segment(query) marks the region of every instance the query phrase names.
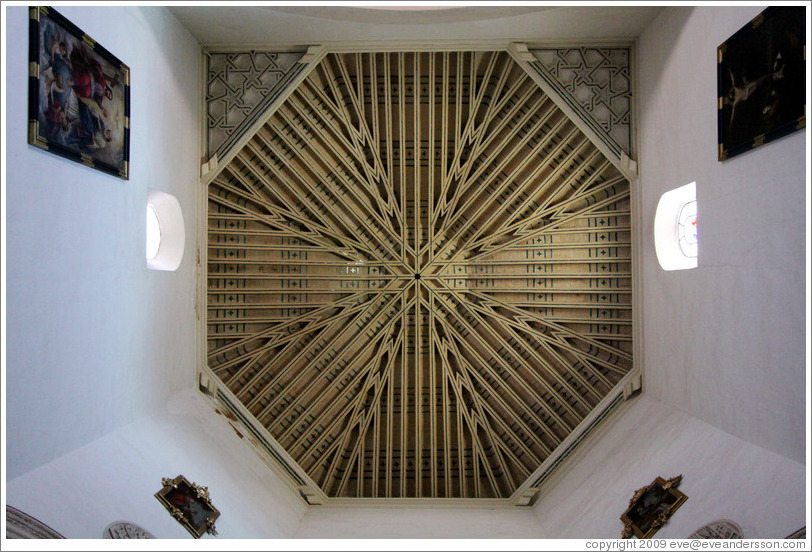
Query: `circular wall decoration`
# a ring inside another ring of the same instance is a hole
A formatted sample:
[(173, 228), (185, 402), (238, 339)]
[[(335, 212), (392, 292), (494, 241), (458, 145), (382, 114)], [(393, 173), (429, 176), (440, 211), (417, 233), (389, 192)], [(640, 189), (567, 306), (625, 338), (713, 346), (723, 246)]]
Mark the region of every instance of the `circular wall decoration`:
[(724, 519), (711, 522), (703, 526), (692, 533), (688, 538), (695, 539), (739, 539), (743, 538), (741, 527), (733, 521)]
[(110, 539), (154, 539), (155, 537), (149, 532), (140, 526), (131, 522), (125, 521), (117, 521), (110, 524), (104, 529), (103, 538)]

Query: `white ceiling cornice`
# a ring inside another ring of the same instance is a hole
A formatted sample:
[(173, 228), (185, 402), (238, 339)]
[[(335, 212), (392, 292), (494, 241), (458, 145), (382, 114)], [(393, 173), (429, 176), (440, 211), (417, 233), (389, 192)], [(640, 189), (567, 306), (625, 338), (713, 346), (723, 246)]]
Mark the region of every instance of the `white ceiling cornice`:
[(307, 46), (313, 44), (354, 43), (368, 41), (427, 41), (433, 43), (440, 41), (498, 41), (512, 42), (561, 41), (632, 40), (639, 36), (663, 8), (655, 6), (575, 6), (564, 7), (490, 6), (456, 8), (447, 10), (398, 11), (326, 6), (239, 6), (174, 6), (168, 8), (204, 47), (219, 48), (226, 46), (266, 45)]

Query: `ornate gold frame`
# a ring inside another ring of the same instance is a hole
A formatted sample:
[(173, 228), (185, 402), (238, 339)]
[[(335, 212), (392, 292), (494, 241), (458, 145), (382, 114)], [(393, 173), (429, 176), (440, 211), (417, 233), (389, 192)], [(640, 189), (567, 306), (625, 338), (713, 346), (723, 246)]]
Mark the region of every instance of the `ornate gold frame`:
[(803, 93), (805, 76), (806, 46), (804, 27), (804, 6), (769, 6), (717, 47), (717, 91), (718, 161), (723, 161), (799, 130), (805, 128), (806, 104)]
[(667, 480), (658, 477), (650, 484), (635, 491), (628, 508), (620, 517), (624, 524), (622, 538), (629, 538), (633, 535), (641, 539), (649, 538), (655, 534), (661, 526), (665, 525), (676, 510), (686, 501), (688, 497), (676, 489), (682, 479), (682, 474)]
[[(130, 68), (52, 7), (32, 5), (29, 9), (28, 144), (125, 180), (129, 180), (130, 144)], [(66, 85), (53, 89), (59, 91), (58, 100), (51, 96), (49, 80), (58, 75), (65, 82), (70, 82), (78, 68), (75, 62), (68, 61), (66, 48), (82, 53), (84, 69), (92, 73), (95, 85), (104, 85), (110, 94), (103, 109), (98, 99), (83, 97), (81, 102), (72, 87)], [(80, 114), (88, 105), (87, 118), (78, 117), (68, 124), (67, 113), (68, 99), (72, 94), (78, 102)], [(67, 142), (69, 129), (76, 129), (82, 121), (97, 121), (95, 131), (85, 130), (82, 136), (73, 136), (74, 143)], [(109, 144), (100, 148), (94, 140), (105, 129), (110, 132)], [(63, 52), (51, 51), (55, 44), (62, 44)], [(61, 131), (59, 122), (52, 117), (64, 117), (62, 124), (66, 125)], [(53, 110), (50, 115), (46, 115), (46, 109)]]
[[(192, 534), (195, 538), (199, 538), (205, 533), (217, 535), (214, 523), (221, 513), (212, 505), (208, 488), (188, 481), (182, 474), (173, 479), (167, 478), (162, 478), (163, 489), (154, 494), (156, 498), (165, 506), (172, 516)], [(189, 504), (185, 507), (178, 507), (175, 497), (185, 498)], [(205, 514), (202, 518), (195, 520), (195, 514)], [(192, 508), (193, 504), (198, 512), (193, 512)]]

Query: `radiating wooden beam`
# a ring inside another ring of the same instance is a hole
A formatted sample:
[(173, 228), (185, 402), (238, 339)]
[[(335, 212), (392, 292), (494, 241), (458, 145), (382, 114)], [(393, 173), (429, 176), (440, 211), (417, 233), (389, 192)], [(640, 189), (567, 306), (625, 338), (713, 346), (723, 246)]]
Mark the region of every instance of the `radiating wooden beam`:
[(208, 238), (206, 327), (210, 370), (328, 497), (503, 499), (510, 496), (571, 434), (632, 367), (631, 221), (629, 183), (506, 52), (408, 52), (328, 53), (229, 160), (208, 185)]

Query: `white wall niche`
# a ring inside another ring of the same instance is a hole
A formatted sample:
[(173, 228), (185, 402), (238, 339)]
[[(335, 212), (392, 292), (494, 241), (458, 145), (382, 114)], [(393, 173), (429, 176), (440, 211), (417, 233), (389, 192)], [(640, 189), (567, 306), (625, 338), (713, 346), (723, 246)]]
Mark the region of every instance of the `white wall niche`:
[(146, 212), (147, 221), (146, 230), (146, 258), (148, 268), (152, 270), (167, 271), (173, 271), (177, 270), (182, 260), (185, 242), (185, 233), (183, 215), (179, 202), (173, 195), (150, 189), (148, 193)]
[(668, 271), (696, 268), (698, 263), (698, 245), (697, 234), (686, 230), (686, 226), (692, 226), (696, 231), (697, 213), (696, 190), (696, 183), (692, 182), (663, 194), (658, 202), (654, 222), (654, 236), (655, 246), (658, 262), (663, 270)]

